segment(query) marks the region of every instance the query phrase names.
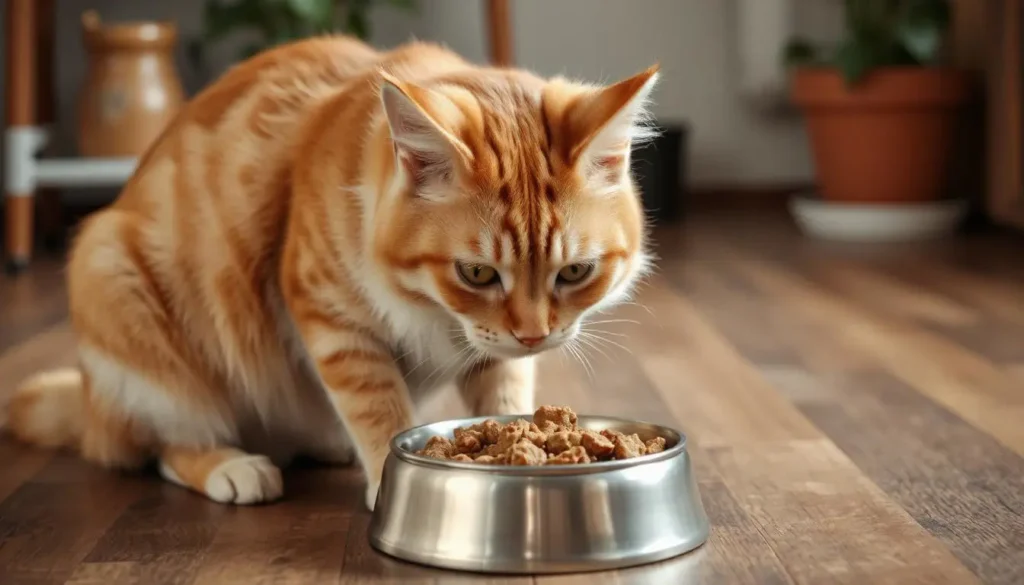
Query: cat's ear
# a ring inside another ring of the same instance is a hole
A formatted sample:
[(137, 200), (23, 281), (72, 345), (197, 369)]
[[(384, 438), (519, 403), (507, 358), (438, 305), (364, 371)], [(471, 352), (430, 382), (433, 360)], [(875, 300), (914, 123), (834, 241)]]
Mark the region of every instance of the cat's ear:
[(656, 133), (648, 124), (649, 118), (648, 105), (650, 97), (659, 77), (659, 66), (655, 65), (638, 74), (613, 84), (584, 94), (567, 110), (565, 123), (568, 134), (568, 159), (571, 165), (578, 166), (588, 175), (596, 174), (616, 184), (627, 174), (631, 148), (654, 137)]
[(455, 107), (447, 98), (429, 90), (397, 79), (384, 72), (380, 92), (380, 96), (389, 127), (397, 158), (415, 183), (419, 185), (438, 180), (450, 181), (457, 163), (469, 164), (473, 156), (467, 146), (443, 126), (438, 117), (452, 114)]

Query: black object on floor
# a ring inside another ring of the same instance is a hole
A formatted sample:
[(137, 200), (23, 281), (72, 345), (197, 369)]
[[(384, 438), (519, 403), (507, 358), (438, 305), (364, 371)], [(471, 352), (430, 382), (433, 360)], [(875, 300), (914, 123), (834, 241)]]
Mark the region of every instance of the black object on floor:
[(665, 123), (654, 126), (659, 133), (657, 138), (635, 149), (632, 153), (632, 165), (634, 176), (641, 191), (643, 206), (648, 216), (657, 221), (677, 219), (684, 214), (687, 188), (686, 164), (689, 127), (682, 123), (669, 124)]

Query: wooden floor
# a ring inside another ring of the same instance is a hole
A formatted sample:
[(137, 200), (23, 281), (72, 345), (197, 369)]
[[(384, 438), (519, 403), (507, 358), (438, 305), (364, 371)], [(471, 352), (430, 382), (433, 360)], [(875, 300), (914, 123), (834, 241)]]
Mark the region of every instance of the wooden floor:
[[(487, 579), (485, 583), (588, 583), (863, 584), (1024, 583), (1024, 239), (1013, 236), (971, 236), (937, 244), (857, 247), (811, 243), (796, 235), (785, 220), (762, 216), (707, 217), (659, 232), (660, 269), (634, 305), (622, 307), (602, 327), (608, 341), (590, 351), (588, 368), (559, 356), (547, 360), (541, 401), (572, 404), (579, 411), (630, 416), (679, 426), (690, 436), (700, 488), (713, 526), (711, 540), (695, 553), (649, 567), (581, 576)], [(360, 473), (347, 469), (297, 469), (286, 472), (286, 500), (266, 507), (230, 509), (148, 476), (121, 476), (92, 468), (71, 457), (30, 450), (0, 438), (0, 583), (181, 583), (475, 583), (478, 577), (411, 566), (380, 556), (368, 548)], [(67, 329), (59, 263), (46, 260), (18, 281), (0, 281), (0, 393), (37, 368), (69, 363), (74, 349)], [(435, 404), (432, 417), (462, 414), (447, 395)]]

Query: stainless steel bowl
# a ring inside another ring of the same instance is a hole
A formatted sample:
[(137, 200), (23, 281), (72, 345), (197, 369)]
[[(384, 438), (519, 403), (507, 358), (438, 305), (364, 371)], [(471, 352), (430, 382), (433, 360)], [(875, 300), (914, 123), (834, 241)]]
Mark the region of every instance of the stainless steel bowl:
[[(580, 427), (595, 430), (608, 428), (649, 438), (660, 435), (668, 439), (665, 452), (627, 460), (563, 466), (499, 466), (441, 461), (414, 455), (432, 435), (452, 436), (454, 428), (481, 422), (483, 418), (453, 420), (417, 427), (399, 434), (392, 442), (369, 531), (373, 548), (408, 561), (444, 568), (489, 573), (563, 573), (619, 568), (667, 559), (699, 547), (708, 538), (709, 526), (694, 478), (684, 436), (674, 429), (645, 423), (604, 417), (580, 416)], [(506, 422), (530, 416), (491, 417)]]

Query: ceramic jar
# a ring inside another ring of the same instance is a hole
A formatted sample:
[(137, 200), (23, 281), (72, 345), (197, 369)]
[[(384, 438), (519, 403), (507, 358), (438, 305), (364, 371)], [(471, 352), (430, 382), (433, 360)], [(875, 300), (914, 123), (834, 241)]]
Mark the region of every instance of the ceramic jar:
[(82, 15), (84, 44), (88, 55), (88, 73), (78, 99), (78, 146), (80, 155), (90, 157), (136, 157), (141, 155), (164, 129), (180, 109), (185, 100), (184, 93), (174, 60), (173, 52), (177, 39), (176, 25), (166, 22), (133, 22), (104, 24), (93, 10)]

